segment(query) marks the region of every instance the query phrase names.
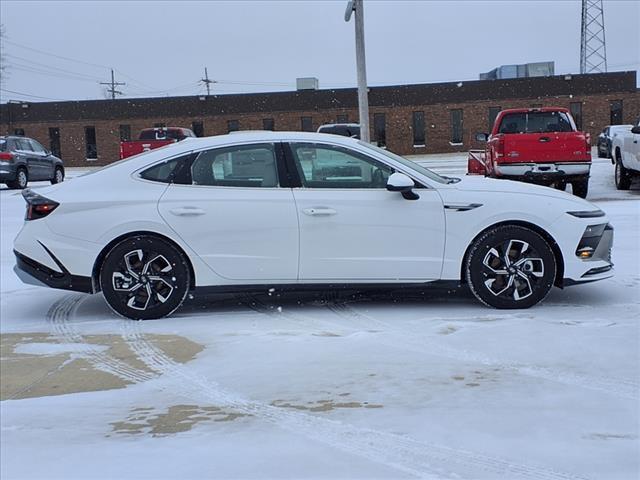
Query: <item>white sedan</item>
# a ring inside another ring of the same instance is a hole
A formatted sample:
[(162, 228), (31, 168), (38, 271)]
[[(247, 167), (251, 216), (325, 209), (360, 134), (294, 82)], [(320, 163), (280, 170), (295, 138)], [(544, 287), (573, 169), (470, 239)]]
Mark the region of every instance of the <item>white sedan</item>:
[(16, 273), (27, 283), (91, 293), (102, 292), (113, 311), (132, 319), (160, 318), (177, 310), (191, 291), (239, 292), (271, 288), (334, 288), (344, 286), (392, 288), (448, 283), (467, 284), (481, 302), (497, 308), (527, 308), (543, 300), (552, 287), (604, 279), (613, 275), (610, 257), (613, 231), (603, 211), (580, 198), (546, 187), (474, 177), (458, 178), (442, 177), (405, 158), (355, 139), (326, 134), (289, 132), (248, 132), (187, 140), (128, 159), (56, 186), (23, 192), (27, 205), (26, 221), (15, 241)]

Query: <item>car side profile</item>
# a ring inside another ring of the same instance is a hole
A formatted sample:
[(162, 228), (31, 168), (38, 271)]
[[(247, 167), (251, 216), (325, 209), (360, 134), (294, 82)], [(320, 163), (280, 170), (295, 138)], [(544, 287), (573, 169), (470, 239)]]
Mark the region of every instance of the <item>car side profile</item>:
[(598, 135), (596, 144), (597, 150), (597, 154), (599, 158), (611, 158), (613, 164), (614, 160), (612, 152), (612, 140), (618, 133), (631, 130), (634, 126), (629, 124), (630, 125), (609, 125), (603, 128), (600, 134)]
[(29, 181), (49, 181), (54, 184), (64, 181), (65, 172), (62, 160), (54, 155), (35, 140), (27, 137), (19, 136), (0, 136), (0, 182), (5, 183), (9, 188), (20, 189), (26, 188)]
[(271, 288), (334, 288), (346, 285), (382, 288), (418, 287), (445, 282), (466, 283), (481, 302), (496, 308), (529, 308), (545, 298), (553, 285), (562, 286), (607, 278), (613, 274), (610, 256), (613, 232), (605, 213), (586, 201), (563, 192), (534, 185), (476, 177), (445, 178), (409, 160), (359, 140), (333, 135), (297, 132), (237, 132), (231, 135), (189, 139), (116, 163), (63, 184), (23, 193), (28, 206), (25, 224), (15, 240), (16, 272), (25, 282), (90, 293), (101, 292), (116, 313), (136, 320), (170, 316), (192, 291), (237, 292)]

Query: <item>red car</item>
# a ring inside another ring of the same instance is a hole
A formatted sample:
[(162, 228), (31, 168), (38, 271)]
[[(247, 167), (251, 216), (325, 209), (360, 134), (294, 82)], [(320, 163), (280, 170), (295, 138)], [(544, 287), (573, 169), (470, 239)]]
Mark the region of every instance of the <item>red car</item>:
[(578, 130), (568, 109), (548, 106), (547, 108), (513, 109), (501, 111), (497, 116), (490, 134), (478, 133), (475, 140), (487, 142), (484, 151), (473, 150), (469, 152), (468, 167), (468, 174), (483, 174), (490, 177), (517, 180), (551, 186), (564, 190), (567, 184), (571, 182), (573, 194), (586, 199), (591, 163), (590, 135)]
[(120, 159), (122, 159), (173, 143), (183, 140), (187, 138), (196, 136), (191, 129), (179, 127), (158, 127), (154, 128), (149, 128), (141, 130), (138, 140), (121, 142), (120, 147)]

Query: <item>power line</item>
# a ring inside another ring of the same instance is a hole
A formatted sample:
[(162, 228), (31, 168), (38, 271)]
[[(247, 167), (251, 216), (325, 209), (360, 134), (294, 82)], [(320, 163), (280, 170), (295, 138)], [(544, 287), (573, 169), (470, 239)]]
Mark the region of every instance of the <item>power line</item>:
[(0, 91), (19, 95), (29, 97), (40, 99), (48, 100), (61, 101), (66, 101), (68, 100), (55, 98), (45, 97), (29, 94), (21, 92), (0, 88)]
[(110, 88), (107, 89), (107, 92), (111, 93), (112, 100), (115, 100), (116, 96), (116, 94), (121, 95), (124, 93), (116, 89), (116, 87), (122, 85), (126, 85), (126, 83), (122, 82), (116, 82), (115, 79), (114, 75), (114, 71), (115, 70), (111, 69), (111, 82), (100, 82), (101, 85), (110, 85)]
[(3, 42), (17, 47), (36, 52), (41, 54), (58, 58), (74, 62), (91, 66), (105, 69), (109, 69), (110, 67), (103, 65), (97, 64), (59, 55), (41, 50), (4, 39)]
[(205, 77), (199, 81), (206, 86), (207, 94), (209, 97), (210, 93), (210, 85), (217, 82), (214, 80), (209, 79), (207, 67), (205, 67)]
[[(27, 62), (36, 66), (54, 70), (64, 73), (84, 77), (96, 81), (100, 81), (99, 77), (95, 77), (83, 73), (61, 68), (57, 67), (47, 64), (35, 61), (31, 59), (10, 54), (6, 54), (7, 57), (21, 61)], [(12, 61), (15, 62), (15, 60)]]

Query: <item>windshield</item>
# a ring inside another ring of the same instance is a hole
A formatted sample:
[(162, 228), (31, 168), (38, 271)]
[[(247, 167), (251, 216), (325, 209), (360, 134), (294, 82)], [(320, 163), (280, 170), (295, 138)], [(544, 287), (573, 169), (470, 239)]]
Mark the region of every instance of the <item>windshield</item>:
[(398, 162), (436, 182), (445, 184), (450, 183), (448, 179), (439, 175), (432, 171), (415, 162), (400, 156), (394, 153), (363, 141), (359, 141), (360, 144), (364, 146)]

